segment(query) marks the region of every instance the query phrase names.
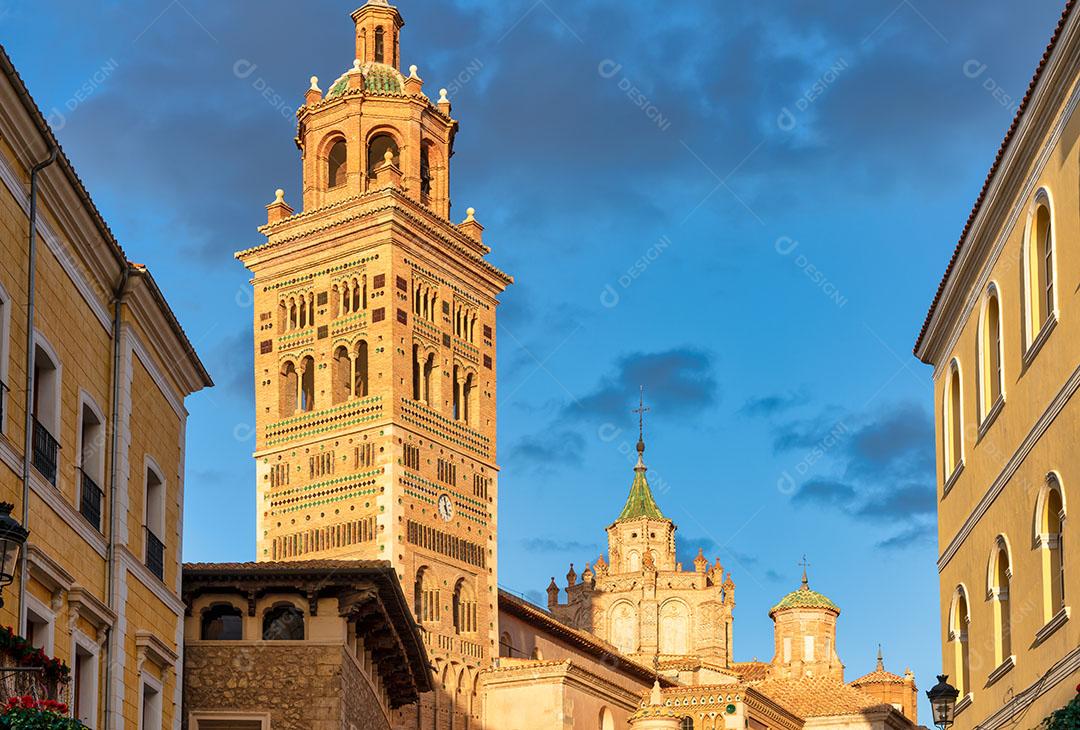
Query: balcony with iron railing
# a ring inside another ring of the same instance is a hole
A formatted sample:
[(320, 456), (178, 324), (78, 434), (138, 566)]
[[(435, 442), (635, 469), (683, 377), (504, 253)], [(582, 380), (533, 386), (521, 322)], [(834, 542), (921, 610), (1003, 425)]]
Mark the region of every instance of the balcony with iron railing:
[(32, 462), (34, 466), (43, 477), (55, 486), (57, 482), (57, 473), (58, 453), (60, 446), (55, 437), (34, 417), (33, 422), (32, 445)]
[(102, 533), (102, 515), (103, 491), (93, 479), (80, 468), (81, 488), (79, 509), (84, 519), (98, 531)]
[(145, 565), (159, 580), (164, 580), (164, 544), (148, 527), (144, 528), (146, 543)]

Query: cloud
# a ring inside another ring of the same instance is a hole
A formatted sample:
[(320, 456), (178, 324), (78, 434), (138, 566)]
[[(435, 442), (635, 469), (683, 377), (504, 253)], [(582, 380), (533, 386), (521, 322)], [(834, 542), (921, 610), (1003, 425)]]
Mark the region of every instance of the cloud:
[(807, 394), (802, 391), (788, 391), (790, 392), (757, 397), (748, 399), (739, 410), (740, 414), (752, 417), (771, 417), (805, 404), (808, 400)]
[(909, 526), (891, 537), (877, 543), (877, 547), (887, 550), (898, 550), (918, 546), (934, 545), (936, 538), (936, 529), (933, 523), (917, 523)]
[[(927, 410), (913, 402), (907, 401), (873, 412), (839, 414), (839, 420), (833, 420), (837, 414), (829, 408), (811, 418), (790, 420), (777, 425), (774, 432), (774, 447), (779, 451), (806, 449), (813, 454), (813, 464), (823, 475), (807, 478), (790, 497), (792, 505), (836, 511), (852, 518), (894, 525), (899, 532), (877, 544), (882, 549), (897, 550), (924, 544), (932, 529), (925, 526), (928, 520), (932, 523), (936, 508), (934, 464), (933, 425)], [(830, 432), (827, 425), (835, 424)]]
[(932, 418), (925, 408), (913, 403), (904, 403), (889, 411), (879, 420), (870, 421), (855, 431), (850, 440), (848, 474), (870, 477), (921, 474), (932, 473), (934, 468), (934, 439)]
[(874, 519), (892, 521), (927, 515), (933, 515), (936, 510), (936, 488), (932, 484), (908, 484), (896, 489), (888, 489), (873, 496), (856, 511), (858, 515)]
[(599, 416), (623, 423), (637, 401), (636, 397), (640, 386), (645, 385), (649, 407), (656, 413), (667, 415), (686, 415), (700, 412), (717, 401), (719, 394), (718, 384), (712, 371), (713, 357), (709, 352), (687, 346), (654, 353), (637, 352), (621, 356), (616, 363), (613, 375), (603, 379), (590, 391), (566, 407), (567, 415)]
[(791, 499), (792, 503), (803, 505), (807, 504), (824, 505), (832, 507), (843, 507), (855, 500), (857, 493), (852, 486), (839, 482), (819, 479), (809, 481), (800, 486)]
[(549, 429), (522, 437), (510, 449), (511, 459), (530, 466), (535, 470), (546, 473), (554, 472), (558, 467), (569, 466), (580, 466), (583, 462), (585, 443), (584, 437), (576, 431), (567, 429)]
[(589, 543), (572, 540), (559, 541), (548, 538), (526, 538), (521, 540), (521, 545), (531, 552), (556, 553), (575, 553), (589, 555), (599, 552), (598, 547), (595, 543)]

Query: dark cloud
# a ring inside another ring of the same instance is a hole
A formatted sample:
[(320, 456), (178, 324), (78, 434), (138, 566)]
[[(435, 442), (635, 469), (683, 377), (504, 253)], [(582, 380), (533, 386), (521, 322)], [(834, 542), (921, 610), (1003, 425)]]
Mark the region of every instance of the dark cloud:
[(620, 358), (616, 363), (613, 375), (604, 379), (591, 391), (567, 406), (566, 415), (600, 416), (620, 423), (627, 420), (627, 415), (636, 404), (639, 386), (645, 386), (650, 408), (654, 414), (669, 415), (686, 415), (700, 412), (717, 401), (719, 394), (718, 384), (712, 371), (713, 357), (706, 351), (691, 347), (682, 347), (654, 353), (631, 353)]
[(767, 416), (775, 416), (807, 403), (809, 399), (806, 393), (802, 391), (790, 391), (785, 393), (769, 395), (748, 399), (738, 412), (743, 415), (754, 417)]
[(793, 503), (803, 505), (807, 504), (822, 505), (833, 507), (844, 508), (850, 505), (856, 499), (857, 493), (852, 486), (839, 482), (819, 479), (809, 481), (800, 486), (791, 499)]
[(934, 470), (934, 438), (932, 418), (926, 409), (914, 403), (904, 403), (887, 411), (881, 418), (868, 422), (853, 433), (849, 443), (849, 474), (871, 478), (902, 475), (925, 474)]
[(542, 473), (549, 473), (565, 466), (578, 466), (582, 465), (586, 439), (579, 433), (568, 429), (547, 429), (540, 432), (524, 436), (511, 447), (511, 459)]
[(207, 364), (214, 374), (217, 387), (216, 392), (224, 392), (231, 396), (239, 398), (250, 404), (254, 401), (253, 383), (254, 371), (254, 349), (250, 323), (237, 331), (225, 337), (212, 348)]
[(936, 509), (936, 492), (934, 477), (933, 425), (927, 410), (912, 402), (902, 402), (871, 413), (840, 414), (839, 421), (831, 408), (814, 417), (779, 423), (774, 432), (774, 445), (778, 452), (802, 449), (812, 455), (816, 468), (831, 476), (813, 477), (799, 485), (791, 497), (792, 504), (830, 510), (856, 518), (895, 526), (898, 531), (878, 544), (885, 549), (899, 549), (923, 544), (927, 520), (932, 519)]
[(865, 502), (856, 512), (860, 516), (892, 522), (905, 520), (914, 517), (934, 514), (936, 510), (936, 489), (932, 482), (925, 484), (909, 484), (893, 489), (888, 489), (875, 495)]

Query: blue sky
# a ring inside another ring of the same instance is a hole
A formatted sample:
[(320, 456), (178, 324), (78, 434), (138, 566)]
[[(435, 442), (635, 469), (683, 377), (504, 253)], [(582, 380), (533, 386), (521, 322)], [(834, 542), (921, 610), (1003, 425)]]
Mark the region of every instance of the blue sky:
[[(461, 126), (451, 173), (455, 220), (474, 205), (496, 264), (517, 277), (500, 310), (500, 583), (540, 601), (549, 578), (595, 559), (630, 486), (638, 384), (648, 387), (647, 462), (660, 506), (677, 523), (681, 555), (688, 564), (699, 546), (730, 569), (738, 587), (734, 646), (738, 660), (772, 657), (770, 605), (798, 584), (800, 556), (808, 554), (812, 584), (842, 606), (838, 647), (851, 679), (871, 669), (879, 641), (894, 672), (909, 664), (927, 689), (939, 665), (930, 372), (910, 356), (911, 345), (983, 178), (1061, 10), (1061, 0), (932, 3), (922, 0), (627, 3), (620, 0), (449, 0), (437, 3), (402, 0), (404, 65), (418, 64), (430, 95), (447, 85)], [(293, 114), (312, 75), (332, 80), (352, 63), (350, 4), (335, 2), (0, 2), (0, 37), (129, 256), (151, 267), (219, 386), (190, 399), (185, 555), (190, 561), (254, 558), (250, 301), (246, 272), (231, 253), (261, 242), (256, 229), (277, 186), (298, 202), (300, 175)]]

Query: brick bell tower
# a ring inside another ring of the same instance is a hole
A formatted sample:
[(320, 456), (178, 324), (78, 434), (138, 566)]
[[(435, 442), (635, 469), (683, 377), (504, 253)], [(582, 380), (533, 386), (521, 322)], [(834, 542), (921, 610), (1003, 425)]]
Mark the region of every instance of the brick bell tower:
[(266, 242), (236, 255), (253, 274), (259, 560), (268, 561), (323, 559), (375, 559), (392, 561), (426, 635), (439, 689), (423, 698), (416, 716), (398, 718), (406, 727), (466, 727), (466, 717), (479, 717), (475, 675), (497, 655), (496, 298), (513, 280), (490, 264), (472, 208), (461, 224), (450, 221), (449, 164), (458, 127), (444, 89), (432, 103), (414, 65), (407, 77), (399, 71), (401, 16), (386, 0), (371, 0), (353, 14), (356, 57), (323, 92), (315, 76), (297, 113), (304, 210), (295, 213), (279, 190), (267, 209)]

